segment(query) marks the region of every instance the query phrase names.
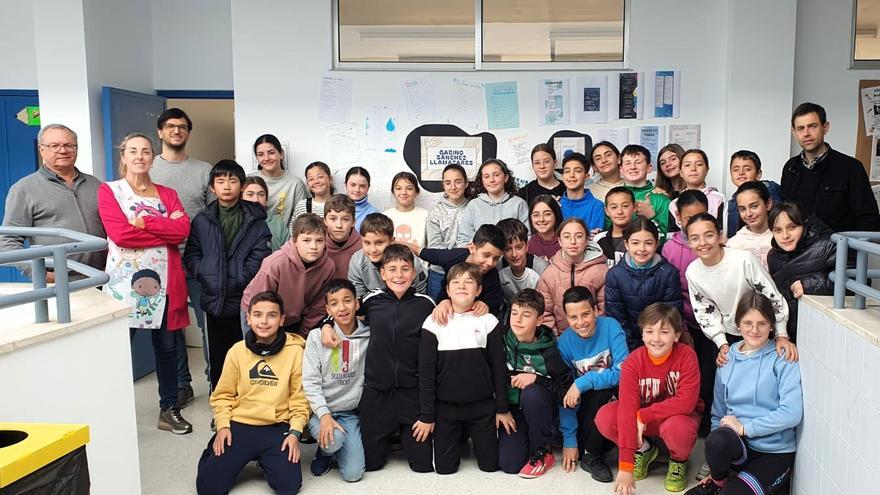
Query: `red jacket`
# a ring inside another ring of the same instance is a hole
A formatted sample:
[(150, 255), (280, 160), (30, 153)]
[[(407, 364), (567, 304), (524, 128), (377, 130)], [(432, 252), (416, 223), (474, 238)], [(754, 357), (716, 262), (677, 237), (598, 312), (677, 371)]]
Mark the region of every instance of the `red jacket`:
[(351, 257), (354, 253), (362, 248), (362, 237), (353, 227), (348, 237), (341, 247), (327, 234), (325, 238), (325, 245), (327, 254), (335, 266), (334, 278), (348, 279), (349, 266)]
[[(168, 250), (167, 283), (166, 291), (168, 300), (167, 317), (167, 329), (171, 331), (181, 330), (189, 325), (189, 315), (187, 307), (188, 294), (185, 275), (178, 246), (186, 240), (190, 232), (190, 224), (175, 189), (155, 184), (160, 199), (168, 211), (169, 217), (144, 216), (144, 229), (136, 228), (130, 224), (128, 218), (123, 212), (106, 182), (98, 187), (98, 208), (100, 217), (108, 237), (117, 245), (124, 248), (139, 248), (165, 246)], [(170, 219), (171, 214), (178, 211), (185, 214), (175, 220)]]
[(633, 464), (635, 451), (637, 447), (637, 416), (646, 424), (663, 421), (674, 415), (689, 415), (697, 410), (702, 411), (703, 405), (699, 398), (700, 374), (697, 356), (691, 347), (681, 343), (676, 343), (667, 358), (656, 365), (644, 345), (633, 351), (623, 363), (619, 385), (618, 426), (619, 462)]
[(269, 290), (276, 291), (284, 302), (284, 326), (299, 324), (299, 333), (305, 337), (326, 315), (323, 288), (327, 281), (332, 279), (336, 268), (325, 251), (318, 260), (306, 268), (296, 249), (293, 240), (283, 243), (281, 248), (264, 259), (258, 272), (243, 292), (241, 308), (246, 312), (249, 304), (254, 295), (260, 292)]

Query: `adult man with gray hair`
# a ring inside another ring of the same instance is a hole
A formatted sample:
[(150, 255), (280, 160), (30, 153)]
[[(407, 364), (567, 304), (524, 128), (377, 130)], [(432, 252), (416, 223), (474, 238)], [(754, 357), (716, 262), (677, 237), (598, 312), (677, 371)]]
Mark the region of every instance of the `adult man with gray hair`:
[[(39, 170), (19, 180), (9, 189), (5, 204), (4, 226), (65, 228), (99, 237), (107, 238), (98, 214), (97, 191), (101, 182), (93, 176), (79, 171), (75, 165), (78, 153), (77, 134), (63, 124), (51, 124), (42, 128), (38, 135), (38, 142), (42, 165)], [(106, 251), (70, 255), (72, 259), (101, 270), (105, 269)], [(22, 248), (25, 238), (18, 236), (0, 236), (0, 251), (8, 251)], [(69, 242), (69, 239), (45, 236), (34, 236), (27, 239), (31, 245), (48, 245)], [(19, 267), (26, 276), (30, 276), (30, 265), (26, 264)], [(54, 273), (48, 272), (47, 282), (54, 282)]]

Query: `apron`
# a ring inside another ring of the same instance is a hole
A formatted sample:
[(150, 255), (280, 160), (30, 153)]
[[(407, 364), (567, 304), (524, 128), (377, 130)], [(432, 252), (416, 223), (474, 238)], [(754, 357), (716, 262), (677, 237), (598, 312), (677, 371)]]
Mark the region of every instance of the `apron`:
[[(108, 238), (108, 256), (106, 270), (111, 280), (103, 287), (103, 291), (112, 297), (130, 306), (129, 328), (156, 329), (161, 328), (167, 300), (167, 278), (168, 246), (137, 248), (124, 248), (116, 245), (112, 240)], [(126, 180), (107, 182), (120, 208), (129, 220), (147, 216), (155, 216), (168, 217), (168, 211), (159, 198), (141, 197), (134, 192)]]

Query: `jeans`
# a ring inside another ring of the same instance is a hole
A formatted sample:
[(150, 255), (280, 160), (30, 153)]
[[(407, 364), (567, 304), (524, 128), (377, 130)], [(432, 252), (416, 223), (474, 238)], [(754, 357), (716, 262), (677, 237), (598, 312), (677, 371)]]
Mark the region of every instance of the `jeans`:
[(427, 282), (427, 295), (431, 297), (436, 303), (441, 295), (445, 278), (445, 274), (429, 270)]
[[(365, 469), (365, 459), (360, 428), (360, 419), (355, 411), (344, 411), (330, 414), (334, 420), (344, 429), (345, 433), (335, 429), (333, 431), (334, 436), (332, 446), (319, 448), (327, 455), (336, 455), (340, 471), (343, 479), (349, 482), (359, 481), (363, 476)], [(319, 439), (320, 429), (320, 419), (314, 414), (309, 418), (308, 428), (315, 439)]]
[[(201, 289), (201, 284), (197, 279), (188, 277), (186, 279), (189, 298), (189, 306), (193, 308), (197, 324), (201, 331), (203, 344), (202, 348), (206, 363), (208, 363), (207, 344), (205, 326), (205, 317), (200, 305)], [(182, 330), (177, 337), (177, 377), (178, 387), (182, 388), (190, 385), (192, 378), (189, 369), (185, 336)], [(207, 377), (208, 369), (206, 364), (205, 372)]]
[[(164, 410), (177, 405), (178, 393), (176, 370), (177, 370), (177, 338), (181, 331), (168, 331), (163, 323), (162, 328), (150, 330), (156, 363), (156, 370), (160, 400), (160, 408)], [(133, 341), (136, 329), (130, 328), (130, 337)]]

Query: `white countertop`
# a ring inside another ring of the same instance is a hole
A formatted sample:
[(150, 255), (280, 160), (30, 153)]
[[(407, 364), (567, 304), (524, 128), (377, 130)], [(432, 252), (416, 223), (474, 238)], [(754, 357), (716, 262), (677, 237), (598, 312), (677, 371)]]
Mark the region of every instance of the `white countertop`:
[(802, 304), (809, 304), (835, 320), (843, 324), (854, 333), (860, 336), (874, 346), (880, 347), (880, 302), (867, 299), (866, 304), (866, 309), (862, 310), (854, 309), (854, 297), (846, 297), (845, 309), (833, 309), (833, 296), (812, 296), (806, 295), (801, 298)]
[[(129, 315), (130, 308), (115, 300), (96, 289), (85, 289), (71, 294), (70, 299), (72, 323), (63, 324), (57, 323), (55, 299), (49, 299), (49, 323), (34, 323), (34, 304), (30, 303), (7, 308), (0, 310), (0, 355), (11, 352), (26, 346), (56, 339), (94, 326), (100, 323)], [(31, 284), (10, 284), (0, 284), (0, 295), (10, 294), (28, 291), (32, 288)]]

